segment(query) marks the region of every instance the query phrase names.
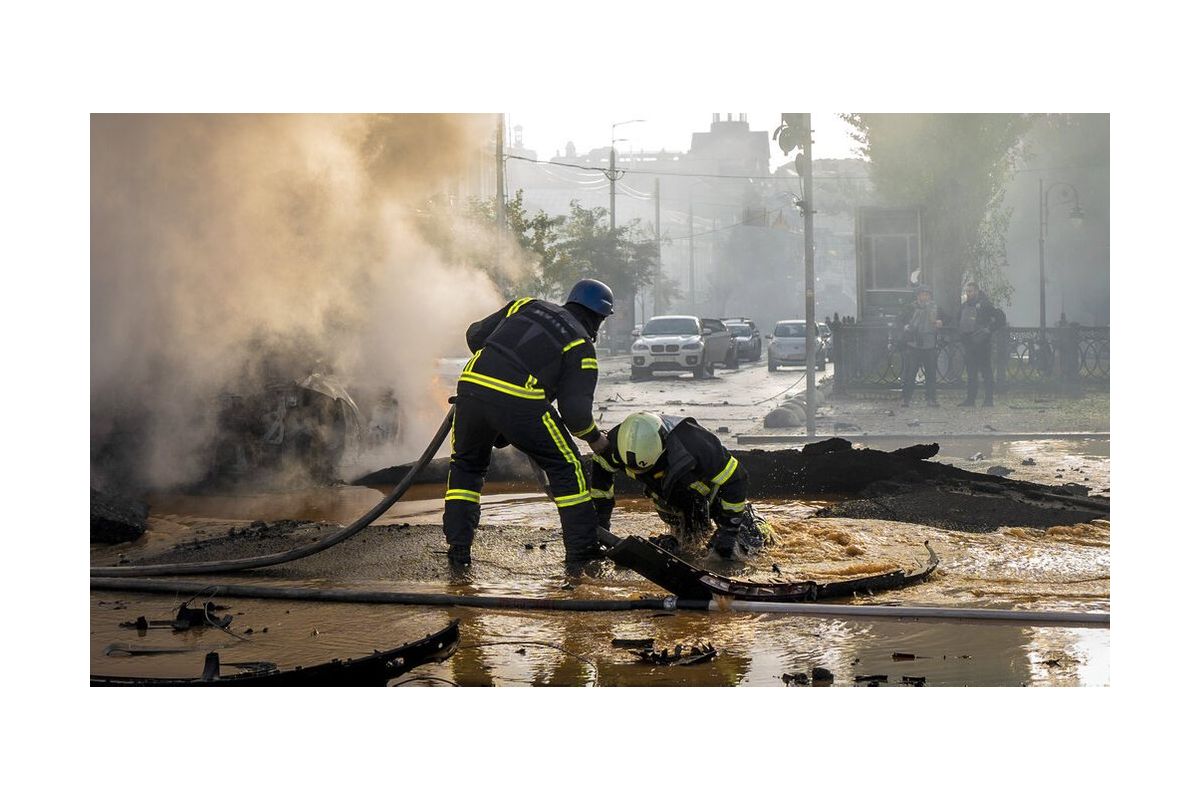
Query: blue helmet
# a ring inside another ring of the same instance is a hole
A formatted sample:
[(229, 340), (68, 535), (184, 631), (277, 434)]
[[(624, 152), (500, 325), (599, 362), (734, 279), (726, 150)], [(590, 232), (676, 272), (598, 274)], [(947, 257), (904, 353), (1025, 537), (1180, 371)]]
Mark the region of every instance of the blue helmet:
[(605, 284), (599, 281), (591, 279), (583, 279), (576, 283), (570, 292), (566, 303), (576, 303), (604, 317), (613, 315), (614, 301), (614, 296), (610, 288)]

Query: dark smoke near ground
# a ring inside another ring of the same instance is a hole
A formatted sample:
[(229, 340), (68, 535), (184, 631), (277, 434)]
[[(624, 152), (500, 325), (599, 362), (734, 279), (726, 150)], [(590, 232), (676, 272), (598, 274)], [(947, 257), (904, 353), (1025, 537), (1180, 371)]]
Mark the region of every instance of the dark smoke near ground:
[(93, 484), (161, 488), (197, 481), (204, 477), (220, 395), (249, 393), (274, 378), (298, 379), (317, 369), (351, 384), (393, 389), (412, 433), (381, 461), (393, 464), (419, 450), (445, 410), (444, 392), (436, 386), (436, 358), (464, 351), (462, 330), (501, 303), (488, 279), (480, 271), (449, 264), (416, 233), (416, 211), (432, 196), (452, 190), (490, 135), (491, 117), (459, 115), (95, 115), (91, 123), (91, 427)]

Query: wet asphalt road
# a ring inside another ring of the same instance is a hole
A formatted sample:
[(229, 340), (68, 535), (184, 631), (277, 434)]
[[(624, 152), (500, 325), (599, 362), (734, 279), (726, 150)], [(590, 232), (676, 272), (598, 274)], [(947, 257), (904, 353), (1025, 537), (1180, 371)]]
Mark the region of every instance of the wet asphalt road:
[[(188, 634), (154, 632), (142, 639), (118, 628), (118, 623), (141, 614), (163, 618), (181, 598), (93, 592), (90, 656), (94, 673), (193, 675), (209, 647), (229, 648), (229, 660), (269, 659), (288, 665), (356, 655), (424, 635), (456, 616), (463, 620), (463, 650), (446, 664), (422, 668), (402, 681), (447, 681), (465, 685), (784, 685), (786, 675), (824, 667), (835, 673), (834, 685), (854, 686), (857, 674), (889, 674), (892, 686), (908, 675), (926, 676), (930, 685), (1095, 685), (1108, 683), (1108, 630), (796, 619), (740, 614), (569, 614), (404, 608), (241, 600), (230, 601), (240, 638), (213, 630)], [(850, 520), (810, 525), (802, 509), (790, 537), (795, 562), (811, 569), (816, 556), (851, 566), (909, 552), (929, 534), (944, 552), (944, 567), (935, 581), (879, 599), (888, 602), (1108, 609), (1107, 530), (1011, 531), (997, 536), (918, 530), (913, 526)], [(736, 434), (760, 430), (766, 413), (805, 388), (802, 368), (769, 373), (763, 360), (698, 381), (684, 375), (632, 381), (626, 357), (603, 357), (596, 401), (598, 423), (607, 429), (637, 409), (692, 416), (736, 447)], [(560, 582), (553, 508), (531, 495), (488, 508), (488, 522), (502, 526), (480, 531), (485, 543), (473, 591), (582, 595), (616, 591), (657, 593), (653, 587), (606, 579), (565, 591)], [(414, 526), (400, 535), (379, 529), (314, 561), (248, 580), (298, 579), (310, 583), (428, 584), (428, 589), (453, 590), (439, 574), (438, 497), (419, 492), (405, 504)], [(149, 541), (157, 549), (191, 536), (220, 535), (228, 525), (256, 518), (337, 519), (375, 501), (370, 489), (340, 486), (313, 497), (237, 496), (227, 508), (216, 498), (161, 498)], [(946, 449), (940, 458), (979, 470), (997, 462), (1059, 478), (1108, 482), (1108, 442), (1047, 441), (974, 450), (969, 442)], [(716, 661), (693, 668), (656, 667), (609, 643), (616, 637), (654, 637), (659, 646), (711, 642), (721, 651)], [(108, 644), (123, 639), (150, 645), (185, 645), (191, 653), (118, 659), (103, 655)], [(633, 505), (619, 510), (623, 527), (654, 526), (654, 516)], [(936, 432), (923, 427), (909, 432), (910, 441), (937, 441)], [(460, 364), (446, 361), (443, 379), (452, 388)], [(970, 410), (943, 408), (938, 413), (961, 422)], [(92, 550), (97, 563), (110, 563), (115, 553)], [(824, 428), (838, 418), (836, 406), (825, 408)], [(887, 408), (885, 400), (866, 403), (866, 409)], [(897, 652), (914, 654), (915, 661), (895, 660)], [(1019, 467), (1023, 458), (1035, 459), (1037, 467)], [(775, 517), (788, 512), (765, 505)]]

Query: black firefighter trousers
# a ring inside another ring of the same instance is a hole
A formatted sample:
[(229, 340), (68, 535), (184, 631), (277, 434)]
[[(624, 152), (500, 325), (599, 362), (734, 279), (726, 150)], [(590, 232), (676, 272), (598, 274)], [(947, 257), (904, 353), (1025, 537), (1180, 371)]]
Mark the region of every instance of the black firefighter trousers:
[(533, 458), (546, 474), (561, 519), (567, 561), (582, 557), (596, 546), (598, 520), (578, 451), (555, 409), (547, 401), (512, 398), (485, 389), (489, 396), (486, 400), (460, 391), (455, 402), (454, 423), (451, 431), (452, 451), (443, 518), (444, 534), (448, 545), (470, 548), (480, 517), (480, 497), (494, 446), (499, 436)]

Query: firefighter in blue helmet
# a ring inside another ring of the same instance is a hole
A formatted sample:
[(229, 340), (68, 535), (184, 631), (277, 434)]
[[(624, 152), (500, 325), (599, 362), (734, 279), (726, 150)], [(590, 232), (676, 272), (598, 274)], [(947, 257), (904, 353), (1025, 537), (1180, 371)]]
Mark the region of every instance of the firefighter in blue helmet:
[[(707, 539), (706, 546), (722, 558), (746, 558), (754, 555), (775, 539), (771, 525), (757, 515), (747, 501), (748, 473), (712, 433), (691, 418), (636, 412), (607, 434), (609, 448), (598, 450), (593, 458), (591, 491), (602, 527), (608, 528), (615, 503), (614, 476), (620, 469), (642, 485), (645, 495), (652, 499), (661, 518), (671, 527), (672, 536), (659, 538), (656, 543), (669, 549), (695, 544)], [(717, 529), (709, 538), (714, 521)]]
[(602, 450), (609, 444), (592, 418), (593, 397), (599, 372), (594, 344), (601, 323), (613, 313), (613, 293), (604, 283), (583, 279), (573, 287), (564, 305), (527, 297), (516, 300), (468, 328), (466, 338), (472, 355), (459, 377), (452, 433), (452, 453), (442, 522), (452, 565), (469, 566), (471, 546), (480, 517), (480, 498), (493, 447), (510, 444), (532, 457), (548, 477), (550, 489), (560, 515), (568, 567), (602, 556), (597, 538), (597, 518), (579, 454), (572, 437), (584, 440), (594, 450)]

